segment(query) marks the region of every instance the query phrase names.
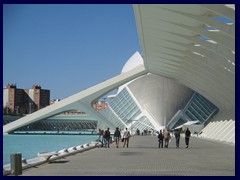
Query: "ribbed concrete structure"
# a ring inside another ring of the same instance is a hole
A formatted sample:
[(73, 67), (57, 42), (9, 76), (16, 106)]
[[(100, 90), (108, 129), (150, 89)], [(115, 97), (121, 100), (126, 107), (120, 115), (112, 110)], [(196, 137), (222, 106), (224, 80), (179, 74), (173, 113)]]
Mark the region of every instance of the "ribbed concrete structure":
[[(162, 4), (152, 5), (134, 5), (134, 9), (136, 21), (142, 52), (142, 57), (144, 62), (144, 66), (138, 66), (113, 78), (63, 100), (55, 105), (52, 105), (17, 121), (4, 126), (3, 131), (8, 132), (25, 125), (62, 112), (70, 110), (76, 110), (80, 109), (98, 118), (100, 126), (114, 128), (118, 122), (106, 118), (97, 112), (91, 109), (91, 103), (112, 90), (128, 82), (137, 78), (133, 83), (129, 83), (129, 89), (133, 92), (131, 98), (135, 97), (139, 103), (136, 108), (146, 107), (148, 109), (152, 108), (152, 114), (157, 117), (153, 120), (145, 111), (145, 114), (155, 128), (165, 123), (171, 116), (180, 104), (185, 101), (185, 97), (189, 96), (192, 90), (200, 94), (210, 101), (220, 109), (203, 130), (201, 136), (212, 139), (230, 142), (235, 142), (235, 5), (214, 4), (200, 5), (196, 4), (186, 5)], [(129, 122), (119, 119), (120, 125), (129, 126)], [(161, 104), (156, 104), (155, 96), (160, 98)], [(147, 89), (138, 89), (143, 82)], [(155, 78), (159, 79), (160, 85), (155, 85)], [(159, 106), (161, 110), (154, 109), (155, 105)], [(173, 90), (175, 86), (180, 88), (176, 89), (177, 95)], [(162, 75), (167, 80), (160, 80)], [(140, 56), (130, 57), (134, 59)], [(174, 93), (174, 97), (169, 95)], [(173, 81), (175, 85), (172, 86)], [(145, 75), (145, 77), (139, 77)]]
[(171, 5), (163, 4), (152, 5), (134, 5), (134, 9), (137, 26), (142, 49), (142, 55), (144, 60), (144, 64), (147, 71), (154, 74), (171, 78), (197, 92), (212, 102), (219, 108), (219, 112), (204, 130), (203, 128), (202, 136), (213, 139), (235, 142), (235, 5), (213, 4), (194, 4), (190, 5), (184, 4), (179, 5), (169, 4)]

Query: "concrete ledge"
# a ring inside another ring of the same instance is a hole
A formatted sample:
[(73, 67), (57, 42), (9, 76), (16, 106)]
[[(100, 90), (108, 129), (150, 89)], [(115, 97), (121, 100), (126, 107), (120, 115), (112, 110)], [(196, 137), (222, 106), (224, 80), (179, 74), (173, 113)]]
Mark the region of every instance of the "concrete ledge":
[(50, 159), (50, 157), (54, 156), (52, 155), (57, 155), (59, 154), (54, 152), (52, 153), (44, 152), (40, 152), (39, 151), (38, 156), (40, 159), (41, 160), (46, 160)]
[[(39, 152), (37, 155), (37, 157), (30, 159), (26, 160), (28, 159), (23, 158), (22, 163), (22, 170), (23, 170), (40, 165), (46, 163), (52, 162), (58, 159), (78, 153), (80, 153), (94, 148), (98, 147), (96, 142), (92, 142), (87, 144), (76, 146), (77, 147), (72, 147), (65, 149), (60, 150), (55, 152)], [(3, 176), (11, 175), (11, 164), (7, 164), (3, 166)]]

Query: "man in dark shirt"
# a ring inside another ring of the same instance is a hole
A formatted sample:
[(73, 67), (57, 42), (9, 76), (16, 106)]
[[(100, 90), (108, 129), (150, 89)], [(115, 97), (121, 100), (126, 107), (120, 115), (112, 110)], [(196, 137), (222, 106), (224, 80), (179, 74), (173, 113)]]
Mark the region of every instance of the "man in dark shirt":
[(117, 149), (118, 148), (119, 142), (119, 141), (121, 138), (121, 132), (120, 132), (118, 127), (117, 127), (114, 133), (114, 137), (116, 144)]
[(191, 134), (190, 129), (189, 131), (188, 127), (185, 133), (185, 141), (186, 147), (187, 149), (189, 145), (189, 141)]
[(179, 129), (175, 129), (174, 133), (176, 141), (176, 148), (179, 148), (180, 134), (180, 130)]
[(161, 129), (160, 132), (158, 136), (159, 145), (159, 149), (160, 147), (163, 148), (163, 137), (164, 139), (163, 134)]

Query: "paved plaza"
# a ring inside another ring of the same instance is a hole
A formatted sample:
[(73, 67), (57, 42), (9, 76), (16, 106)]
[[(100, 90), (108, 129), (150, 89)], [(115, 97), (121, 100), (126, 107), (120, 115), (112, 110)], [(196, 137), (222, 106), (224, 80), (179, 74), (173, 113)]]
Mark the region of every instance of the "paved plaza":
[(120, 141), (120, 147), (116, 148), (115, 143), (111, 144), (110, 148), (97, 148), (60, 159), (50, 163), (45, 164), (24, 170), (22, 176), (235, 176), (235, 145), (226, 143), (203, 139), (191, 136), (189, 148), (185, 148), (184, 141), (184, 137), (181, 137), (180, 144), (180, 148), (176, 150), (175, 143), (175, 139), (173, 138), (168, 148), (159, 149), (157, 138), (156, 136), (135, 136), (130, 138), (130, 143), (129, 148), (122, 148), (123, 143)]

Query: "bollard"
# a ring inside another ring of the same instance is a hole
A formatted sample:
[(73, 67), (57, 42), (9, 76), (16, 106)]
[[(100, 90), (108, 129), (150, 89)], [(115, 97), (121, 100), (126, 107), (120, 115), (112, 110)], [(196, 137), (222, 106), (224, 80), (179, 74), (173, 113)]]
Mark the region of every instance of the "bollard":
[(16, 154), (11, 154), (10, 159), (11, 157), (11, 174), (17, 176), (17, 175), (21, 175), (22, 173), (22, 154), (20, 153), (14, 153)]

